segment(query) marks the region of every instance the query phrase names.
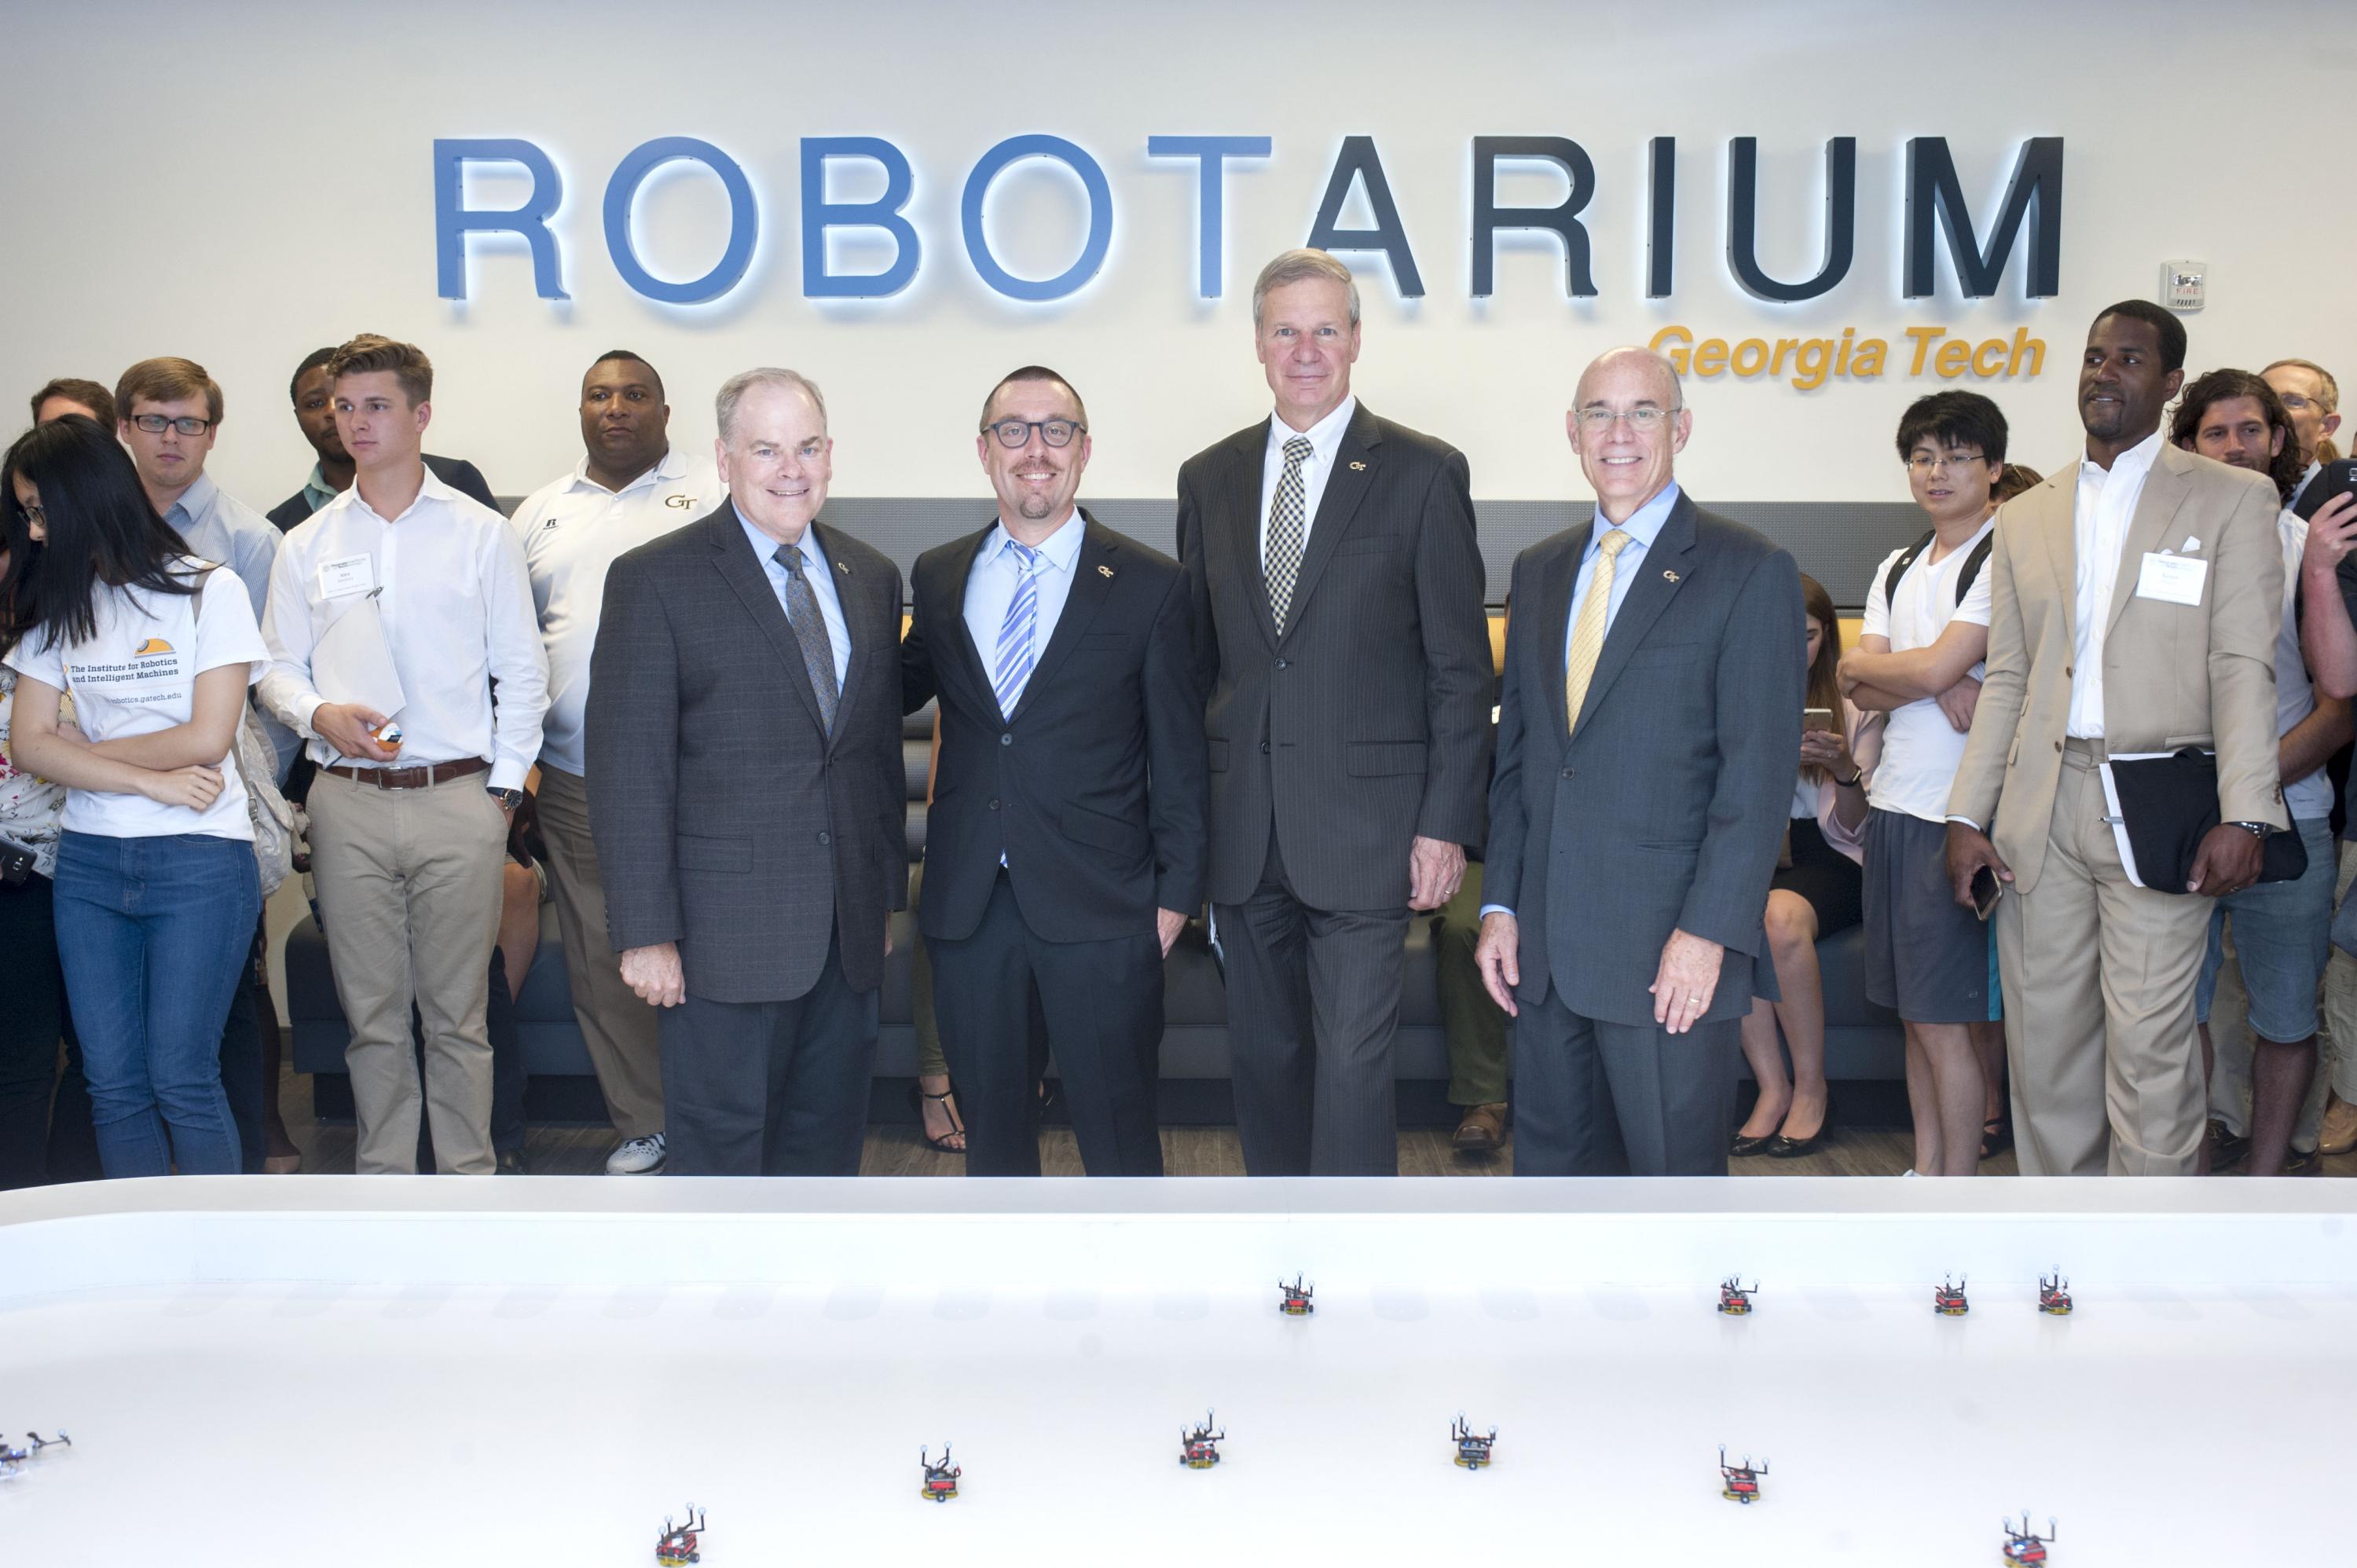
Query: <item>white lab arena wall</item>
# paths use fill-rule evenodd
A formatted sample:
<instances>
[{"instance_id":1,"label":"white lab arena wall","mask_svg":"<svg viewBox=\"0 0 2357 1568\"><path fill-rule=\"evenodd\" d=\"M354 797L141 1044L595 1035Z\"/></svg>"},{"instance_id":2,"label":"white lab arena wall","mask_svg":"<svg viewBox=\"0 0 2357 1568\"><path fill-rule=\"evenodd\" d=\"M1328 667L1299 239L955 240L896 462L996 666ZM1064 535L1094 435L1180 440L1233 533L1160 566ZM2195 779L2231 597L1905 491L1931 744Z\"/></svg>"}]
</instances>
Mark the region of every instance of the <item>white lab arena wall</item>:
<instances>
[{"instance_id":1,"label":"white lab arena wall","mask_svg":"<svg viewBox=\"0 0 2357 1568\"><path fill-rule=\"evenodd\" d=\"M2323 0L2260 0L2223 25L2193 5L2000 1L1959 9L1855 3L1528 4L1118 6L1044 1L1003 10L924 2L826 8L756 0L325 7L273 1L198 11L153 0L11 12L0 390L19 399L53 373L112 378L140 356L181 352L205 362L228 391L216 477L257 506L288 494L310 461L284 403L290 368L306 349L369 328L425 344L438 368L431 449L474 458L503 494L522 494L577 461L576 379L599 350L634 348L666 375L678 441L709 440L711 389L748 363L793 364L828 392L842 498L985 497L972 449L979 398L1001 371L1032 360L1061 368L1087 397L1097 443L1086 495L1166 499L1183 456L1266 411L1248 331L1249 281L1262 259L1305 238L1344 135L1374 136L1428 293L1403 303L1380 256L1355 255L1368 309L1358 388L1372 406L1465 448L1478 498L1526 500L1584 495L1562 433L1573 378L1592 353L1680 322L1702 337L1886 337L1890 371L1805 392L1771 378L1691 382L1698 423L1680 473L1704 499L1760 502L1904 501L1889 434L1909 400L1945 385L1990 391L2013 420L2018 458L2049 468L2072 452L2073 359L2092 311L2120 296L2153 297L2164 259L2206 260L2211 304L2190 319L2192 370L2304 353L2357 378L2357 328L2342 295L2357 212L2326 199L2357 126L2357 48ZM608 260L599 215L608 176L629 149L673 134L710 140L743 165L760 204L761 241L744 282L714 305L670 308L633 295ZM1031 132L1069 137L1101 161L1111 187L1114 239L1102 272L1069 300L1023 306L992 294L967 262L957 211L967 170L1000 139ZM2028 301L2020 242L1996 298L1964 301L1943 248L1935 297L1902 300L1899 274L1905 144L1946 136L1984 237L2026 137L2065 137L2060 295ZM912 285L887 300L813 301L801 293L800 138L882 135L909 156L923 263ZM467 302L436 298L432 142L522 136L548 152L566 181L555 219L568 303L537 299L522 247L474 241ZM1594 159L1593 298L1568 303L1555 242L1502 240L1494 296L1469 298L1474 135L1568 135ZM1760 138L1762 265L1787 279L1818 268L1826 138L1857 137L1857 258L1846 282L1820 301L1776 306L1741 293L1726 265L1726 144ZM1036 277L1062 268L1083 231L1076 184L1034 163L1001 180L988 211L1006 263ZM1196 297L1196 166L1145 156L1149 134L1268 134L1273 156L1229 166L1225 296ZM638 209L648 265L671 277L703 272L724 242L726 201L709 175L652 180ZM2048 346L2038 379L1909 377L1904 328L1935 323L1981 340L2027 327ZM1676 291L1645 298L1648 138L1679 142ZM1506 172L1501 204L1559 200L1560 176ZM488 173L468 182L472 206L505 205L524 182ZM880 180L846 166L835 198L872 196Z\"/></svg>"}]
</instances>

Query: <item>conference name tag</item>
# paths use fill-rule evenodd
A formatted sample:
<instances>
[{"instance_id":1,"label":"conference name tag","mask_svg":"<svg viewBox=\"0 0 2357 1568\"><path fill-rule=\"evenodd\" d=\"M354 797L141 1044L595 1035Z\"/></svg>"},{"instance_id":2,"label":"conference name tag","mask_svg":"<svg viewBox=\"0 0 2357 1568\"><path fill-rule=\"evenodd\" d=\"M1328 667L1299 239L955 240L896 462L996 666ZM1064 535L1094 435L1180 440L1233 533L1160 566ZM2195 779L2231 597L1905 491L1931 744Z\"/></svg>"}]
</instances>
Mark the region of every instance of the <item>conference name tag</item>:
<instances>
[{"instance_id":1,"label":"conference name tag","mask_svg":"<svg viewBox=\"0 0 2357 1568\"><path fill-rule=\"evenodd\" d=\"M321 597L330 599L366 592L376 586L371 555L361 554L325 563L318 569Z\"/></svg>"},{"instance_id":2,"label":"conference name tag","mask_svg":"<svg viewBox=\"0 0 2357 1568\"><path fill-rule=\"evenodd\" d=\"M2147 553L2143 556L2136 596L2198 607L2201 601L2209 563L2201 559L2165 553Z\"/></svg>"}]
</instances>

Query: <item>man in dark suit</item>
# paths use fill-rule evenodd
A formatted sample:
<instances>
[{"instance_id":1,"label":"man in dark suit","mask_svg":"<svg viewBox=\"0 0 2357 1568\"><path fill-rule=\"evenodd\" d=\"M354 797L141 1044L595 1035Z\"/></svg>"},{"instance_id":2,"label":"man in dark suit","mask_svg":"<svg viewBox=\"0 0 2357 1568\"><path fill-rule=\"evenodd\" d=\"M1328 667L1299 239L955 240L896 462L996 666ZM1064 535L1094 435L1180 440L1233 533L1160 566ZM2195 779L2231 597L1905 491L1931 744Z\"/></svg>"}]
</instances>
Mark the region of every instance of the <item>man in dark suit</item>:
<instances>
[{"instance_id":1,"label":"man in dark suit","mask_svg":"<svg viewBox=\"0 0 2357 1568\"><path fill-rule=\"evenodd\" d=\"M1039 1175L1034 1015L1057 1065L1084 1165L1090 1175L1160 1176L1163 1166L1156 1110L1165 956L1203 897L1205 749L1187 581L1176 562L1101 525L1073 502L1092 448L1082 400L1060 375L1034 365L1010 373L985 400L976 450L1000 503L988 528L926 553L912 569L913 618L903 648L903 706L911 712L939 695L942 734L919 916L939 993L954 1001L938 1014L942 1047L965 1113L969 1175Z\"/></svg>"},{"instance_id":2,"label":"man in dark suit","mask_svg":"<svg viewBox=\"0 0 2357 1568\"><path fill-rule=\"evenodd\" d=\"M716 396L716 463L730 499L705 519L619 556L608 575L593 660L587 726L587 791L610 932L623 978L661 1015L662 1075L671 1175L857 1175L864 1133L889 911L905 904L908 878L899 657L899 573L884 555L815 518L827 495L832 447L819 390L793 371L762 368L732 377Z\"/></svg>"},{"instance_id":3,"label":"man in dark suit","mask_svg":"<svg viewBox=\"0 0 2357 1568\"><path fill-rule=\"evenodd\" d=\"M304 487L265 514L282 532L289 532L352 483L356 468L337 433L328 364L335 349L326 348L315 350L301 362L290 383L290 393L298 424L318 458ZM443 482L495 511L500 508L481 472L468 461L425 453L423 462Z\"/></svg>"},{"instance_id":4,"label":"man in dark suit","mask_svg":"<svg viewBox=\"0 0 2357 1568\"><path fill-rule=\"evenodd\" d=\"M1673 367L1652 351L1621 348L1598 358L1582 376L1567 424L1598 506L1596 519L1526 549L1513 564L1479 960L1491 995L1515 1019L1515 1170L1522 1175L1723 1175L1726 1171L1740 1021L1754 997L1777 994L1764 941L1764 908L1795 784L1803 696L1803 607L1795 562L1762 535L1696 507L1672 477L1693 422Z\"/></svg>"},{"instance_id":5,"label":"man in dark suit","mask_svg":"<svg viewBox=\"0 0 2357 1568\"><path fill-rule=\"evenodd\" d=\"M1483 827L1491 668L1467 461L1446 444L1372 415L1350 394L1350 374L1360 348L1359 300L1348 269L1321 251L1291 251L1265 267L1253 293L1256 351L1275 400L1275 414L1189 458L1178 474L1178 547L1190 583L1208 708L1211 898L1225 964L1237 1122L1247 1170L1254 1175L1380 1175L1396 1172L1393 1048L1409 911L1437 908L1455 894Z\"/></svg>"}]
</instances>

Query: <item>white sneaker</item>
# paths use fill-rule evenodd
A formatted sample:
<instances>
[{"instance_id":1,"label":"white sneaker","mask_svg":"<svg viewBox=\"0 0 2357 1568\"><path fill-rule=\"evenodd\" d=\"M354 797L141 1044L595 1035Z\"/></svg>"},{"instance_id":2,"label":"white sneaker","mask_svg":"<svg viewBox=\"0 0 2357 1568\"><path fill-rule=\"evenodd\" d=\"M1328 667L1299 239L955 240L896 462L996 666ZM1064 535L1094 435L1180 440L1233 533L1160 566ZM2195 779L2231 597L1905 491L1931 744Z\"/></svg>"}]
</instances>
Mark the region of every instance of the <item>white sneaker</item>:
<instances>
[{"instance_id":1,"label":"white sneaker","mask_svg":"<svg viewBox=\"0 0 2357 1568\"><path fill-rule=\"evenodd\" d=\"M665 1137L662 1132L651 1135L629 1140L617 1146L606 1162L606 1174L613 1176L630 1176L660 1173L667 1158Z\"/></svg>"}]
</instances>

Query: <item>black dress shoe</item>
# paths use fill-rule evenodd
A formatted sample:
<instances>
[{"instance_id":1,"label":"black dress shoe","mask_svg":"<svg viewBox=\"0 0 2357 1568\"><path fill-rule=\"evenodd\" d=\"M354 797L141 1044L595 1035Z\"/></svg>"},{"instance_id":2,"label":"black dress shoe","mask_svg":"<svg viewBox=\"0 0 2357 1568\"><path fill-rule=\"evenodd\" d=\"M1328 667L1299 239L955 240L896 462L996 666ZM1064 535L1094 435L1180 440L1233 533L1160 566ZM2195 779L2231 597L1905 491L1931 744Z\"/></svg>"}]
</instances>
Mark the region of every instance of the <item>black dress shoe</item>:
<instances>
[{"instance_id":1,"label":"black dress shoe","mask_svg":"<svg viewBox=\"0 0 2357 1568\"><path fill-rule=\"evenodd\" d=\"M2208 1127L2211 1155L2210 1173L2213 1175L2224 1174L2242 1163L2249 1154L2250 1141L2247 1136L2231 1132L2222 1121L2212 1117Z\"/></svg>"},{"instance_id":2,"label":"black dress shoe","mask_svg":"<svg viewBox=\"0 0 2357 1568\"><path fill-rule=\"evenodd\" d=\"M1770 1157L1780 1159L1798 1158L1813 1154L1825 1144L1833 1120L1832 1106L1829 1099L1818 1131L1805 1139L1797 1140L1780 1134L1770 1141L1766 1151Z\"/></svg>"},{"instance_id":3,"label":"black dress shoe","mask_svg":"<svg viewBox=\"0 0 2357 1568\"><path fill-rule=\"evenodd\" d=\"M1738 1130L1732 1137L1730 1146L1730 1156L1738 1158L1756 1156L1769 1152L1771 1144L1778 1141L1777 1135L1772 1133L1756 1137L1743 1135Z\"/></svg>"}]
</instances>

